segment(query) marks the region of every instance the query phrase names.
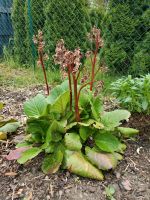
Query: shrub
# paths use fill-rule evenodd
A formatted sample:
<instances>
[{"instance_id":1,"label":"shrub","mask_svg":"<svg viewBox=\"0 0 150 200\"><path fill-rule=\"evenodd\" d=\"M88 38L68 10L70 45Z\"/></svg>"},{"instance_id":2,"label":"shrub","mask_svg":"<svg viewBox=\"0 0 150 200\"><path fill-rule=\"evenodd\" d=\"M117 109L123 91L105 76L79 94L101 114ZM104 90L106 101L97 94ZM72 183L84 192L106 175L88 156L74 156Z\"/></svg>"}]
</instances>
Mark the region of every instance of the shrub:
<instances>
[{"instance_id":1,"label":"shrub","mask_svg":"<svg viewBox=\"0 0 150 200\"><path fill-rule=\"evenodd\" d=\"M136 66L137 63L141 56L144 55L145 51L148 52L144 46L144 41L146 36L145 34L148 30L145 24L148 20L149 16L144 13L147 12L148 5L146 1L142 1L138 0L137 1L129 0L122 0L118 1L114 0L110 0L108 5L110 9L107 9L104 21L105 28L104 29L105 47L104 52L105 50L105 56L106 64L111 68L117 71L126 73L128 71L132 72L132 74L137 73L135 74L140 74L143 69L143 73L147 71L147 55L143 57L141 63Z\"/></svg>"},{"instance_id":2,"label":"shrub","mask_svg":"<svg viewBox=\"0 0 150 200\"><path fill-rule=\"evenodd\" d=\"M132 112L137 112L141 113L142 112L150 114L150 74L143 76L140 78L133 78L130 76L129 76L126 78L122 78L115 82L111 84L111 89L113 93L112 95L114 95L117 99L122 107L127 109Z\"/></svg>"},{"instance_id":3,"label":"shrub","mask_svg":"<svg viewBox=\"0 0 150 200\"><path fill-rule=\"evenodd\" d=\"M29 15L28 4L28 0L26 0L25 9L25 22L26 26L27 36L25 41L27 45L27 49L26 50L28 57L28 63L32 64L33 62L37 60L37 54L36 47L35 49L32 39L34 34L35 35L38 31L39 30L43 30L44 25L45 21L45 17L44 8L46 0L31 0L30 3L31 10ZM33 21L30 21L31 20Z\"/></svg>"},{"instance_id":4,"label":"shrub","mask_svg":"<svg viewBox=\"0 0 150 200\"><path fill-rule=\"evenodd\" d=\"M25 18L24 14L25 8L25 0L15 0L13 1L12 14L12 19L14 34L14 52L16 61L22 64L26 64L27 59L26 50L27 47L26 40L27 33L25 27Z\"/></svg>"},{"instance_id":5,"label":"shrub","mask_svg":"<svg viewBox=\"0 0 150 200\"><path fill-rule=\"evenodd\" d=\"M87 35L86 24L87 14L85 9L84 2L83 0L71 0L73 1L67 0L52 0L48 2L48 3L45 7L46 18L44 32L45 34L46 48L51 58L54 53L57 41L63 38L65 42L67 47L69 47L71 51L75 48L80 46L82 50L85 50L86 46L86 33ZM54 64L53 60L51 59L51 63Z\"/></svg>"}]
</instances>

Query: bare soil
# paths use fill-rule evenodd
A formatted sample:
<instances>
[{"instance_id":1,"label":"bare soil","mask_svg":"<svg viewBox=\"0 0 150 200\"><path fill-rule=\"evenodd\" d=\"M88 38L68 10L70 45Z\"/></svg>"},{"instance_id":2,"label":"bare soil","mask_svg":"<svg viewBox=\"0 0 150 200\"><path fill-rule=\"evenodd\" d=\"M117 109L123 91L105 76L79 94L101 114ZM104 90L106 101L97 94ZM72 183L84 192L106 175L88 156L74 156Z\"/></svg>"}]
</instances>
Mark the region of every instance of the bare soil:
<instances>
[{"instance_id":1,"label":"bare soil","mask_svg":"<svg viewBox=\"0 0 150 200\"><path fill-rule=\"evenodd\" d=\"M116 200L150 200L150 116L146 116L141 114L134 114L126 125L140 130L140 135L134 140L127 140L126 143L128 147L123 160L114 171L105 172L105 180L101 182L83 178L73 175L66 171L60 171L56 174L47 176L41 172L41 161L44 157L42 155L23 166L13 162L8 161L4 158L10 151L10 150L15 148L15 144L21 139L25 131L25 125L24 127L25 117L22 110L23 104L27 99L36 94L44 88L40 86L33 88L31 88L27 91L24 89L18 91L14 91L10 89L6 89L0 88L0 100L6 104L3 113L6 117L14 117L22 122L22 127L17 132L17 134L8 135L8 140L4 142L0 142L0 200L50 200L60 200L58 199L67 200L106 200L105 187L112 185L115 189L115 194L114 196Z\"/></svg>"}]
</instances>

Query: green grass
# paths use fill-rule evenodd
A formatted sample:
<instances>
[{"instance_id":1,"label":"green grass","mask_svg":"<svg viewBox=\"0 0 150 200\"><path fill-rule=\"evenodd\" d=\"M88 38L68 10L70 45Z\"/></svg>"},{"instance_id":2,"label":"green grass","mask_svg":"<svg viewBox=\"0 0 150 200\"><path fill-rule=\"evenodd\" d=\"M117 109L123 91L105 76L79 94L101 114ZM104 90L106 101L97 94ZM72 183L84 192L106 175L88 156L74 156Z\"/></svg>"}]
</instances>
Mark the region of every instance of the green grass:
<instances>
[{"instance_id":1,"label":"green grass","mask_svg":"<svg viewBox=\"0 0 150 200\"><path fill-rule=\"evenodd\" d=\"M40 66L38 69L37 67L35 71L30 67L21 67L14 62L14 61L10 59L6 61L1 63L0 66L0 86L6 87L10 87L18 89L21 88L28 88L32 86L41 85L45 85L42 68L41 70ZM110 91L109 92L110 85L111 83L121 77L121 76L116 75L112 72L108 72L110 73L102 74L98 73L97 78L99 80L103 80L104 82L104 86L103 95L109 95ZM56 85L61 82L61 78L59 70L51 71L53 70L47 70L47 76L49 85L53 85L52 86ZM90 65L89 63L86 66L88 71L89 68L90 70ZM81 72L81 76L82 78L82 74Z\"/></svg>"},{"instance_id":2,"label":"green grass","mask_svg":"<svg viewBox=\"0 0 150 200\"><path fill-rule=\"evenodd\" d=\"M29 68L19 67L18 66L14 64L14 67L12 64L6 63L1 63L0 66L0 86L6 87L21 88L44 84L45 84L42 70L41 68L37 68L34 72L33 68ZM47 75L48 81L50 85L54 85L61 82L61 79L59 71L53 71L47 70Z\"/></svg>"}]
</instances>

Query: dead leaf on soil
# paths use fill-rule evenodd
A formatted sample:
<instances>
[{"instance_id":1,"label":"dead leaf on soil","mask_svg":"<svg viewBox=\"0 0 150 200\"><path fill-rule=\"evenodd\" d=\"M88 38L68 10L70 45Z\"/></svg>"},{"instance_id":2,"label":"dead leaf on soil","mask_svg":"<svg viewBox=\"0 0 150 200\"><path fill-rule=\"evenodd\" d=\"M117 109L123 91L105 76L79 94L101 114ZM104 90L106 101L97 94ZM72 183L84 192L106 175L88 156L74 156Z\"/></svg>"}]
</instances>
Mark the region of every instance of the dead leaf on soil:
<instances>
[{"instance_id":1,"label":"dead leaf on soil","mask_svg":"<svg viewBox=\"0 0 150 200\"><path fill-rule=\"evenodd\" d=\"M122 184L125 190L129 191L132 190L131 185L129 180L124 180L126 181L122 181Z\"/></svg>"},{"instance_id":2,"label":"dead leaf on soil","mask_svg":"<svg viewBox=\"0 0 150 200\"><path fill-rule=\"evenodd\" d=\"M24 200L32 200L33 199L33 195L31 191L28 196L23 199Z\"/></svg>"},{"instance_id":3,"label":"dead leaf on soil","mask_svg":"<svg viewBox=\"0 0 150 200\"><path fill-rule=\"evenodd\" d=\"M5 173L5 176L16 176L18 174L15 172L9 172Z\"/></svg>"},{"instance_id":4,"label":"dead leaf on soil","mask_svg":"<svg viewBox=\"0 0 150 200\"><path fill-rule=\"evenodd\" d=\"M7 138L7 134L3 132L0 132L0 140L6 140Z\"/></svg>"}]
</instances>

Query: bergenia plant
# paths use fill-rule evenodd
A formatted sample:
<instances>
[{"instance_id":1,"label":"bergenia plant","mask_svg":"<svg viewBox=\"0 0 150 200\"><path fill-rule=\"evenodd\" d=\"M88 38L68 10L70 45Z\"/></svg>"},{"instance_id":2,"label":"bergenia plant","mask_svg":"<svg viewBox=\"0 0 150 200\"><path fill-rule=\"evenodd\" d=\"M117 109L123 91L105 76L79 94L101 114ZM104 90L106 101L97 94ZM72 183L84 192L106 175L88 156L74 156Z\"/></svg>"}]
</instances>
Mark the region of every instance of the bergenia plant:
<instances>
[{"instance_id":1,"label":"bergenia plant","mask_svg":"<svg viewBox=\"0 0 150 200\"><path fill-rule=\"evenodd\" d=\"M59 64L63 75L67 75L68 79L61 84L52 89L48 97L39 94L32 99L24 103L24 111L27 116L27 136L22 143L17 145L17 149L11 152L7 157L8 160L17 159L18 163L23 164L32 159L42 152L45 152L45 157L42 162L42 169L44 173L49 174L57 172L60 168L69 170L72 173L82 176L99 180L103 180L103 175L102 170L107 170L114 169L122 158L122 156L126 148L124 142L124 138L132 137L138 133L138 130L130 128L121 127L122 121L126 121L129 120L130 112L123 110L117 110L109 112L104 111L101 99L100 99L99 95L95 95L94 85L95 79L95 74L96 56L101 43L99 36L95 37L94 35L95 44L97 44L95 53L92 57L92 63L91 67L92 75L89 82L87 75L81 78L82 85L79 84L79 79L82 63L81 61L83 56L79 48L72 51L66 50L63 39L59 41L56 47L56 53L54 57L55 63ZM100 31L95 31L99 35ZM99 85L103 85L102 81Z\"/></svg>"},{"instance_id":2,"label":"bergenia plant","mask_svg":"<svg viewBox=\"0 0 150 200\"><path fill-rule=\"evenodd\" d=\"M47 95L49 95L49 89L48 82L47 78L46 71L44 63L45 60L48 60L48 56L45 52L44 54L44 49L45 43L43 39L43 32L39 30L37 35L34 35L33 40L34 44L37 45L38 49L38 58L39 56L37 63L38 66L40 66L41 64L44 76L45 83L46 85Z\"/></svg>"}]
</instances>

